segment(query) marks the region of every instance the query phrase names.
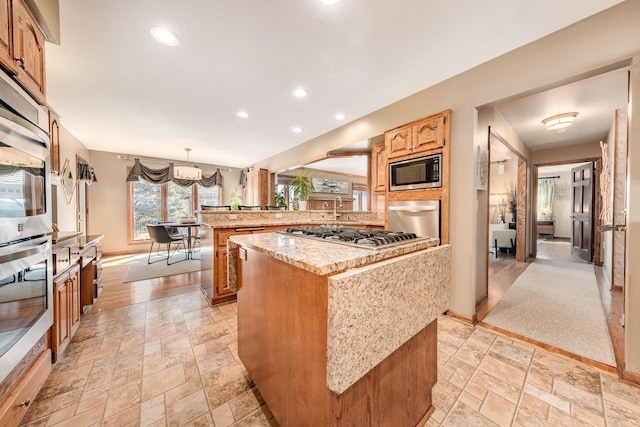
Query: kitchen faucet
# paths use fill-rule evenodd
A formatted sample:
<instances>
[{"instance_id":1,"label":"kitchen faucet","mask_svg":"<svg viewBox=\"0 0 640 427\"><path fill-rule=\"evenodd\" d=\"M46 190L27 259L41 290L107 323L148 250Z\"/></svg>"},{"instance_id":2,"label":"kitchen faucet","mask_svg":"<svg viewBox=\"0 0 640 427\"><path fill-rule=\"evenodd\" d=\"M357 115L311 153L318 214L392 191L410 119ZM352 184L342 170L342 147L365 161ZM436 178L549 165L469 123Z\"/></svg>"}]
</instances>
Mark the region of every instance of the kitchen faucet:
<instances>
[{"instance_id":1,"label":"kitchen faucet","mask_svg":"<svg viewBox=\"0 0 640 427\"><path fill-rule=\"evenodd\" d=\"M336 196L334 200L334 205L333 210L334 220L337 220L340 215L340 214L336 212L336 205L338 200L340 204L340 208L342 208L342 200L340 196Z\"/></svg>"},{"instance_id":2,"label":"kitchen faucet","mask_svg":"<svg viewBox=\"0 0 640 427\"><path fill-rule=\"evenodd\" d=\"M321 216L323 220L325 217L325 207L329 207L328 203L326 201L322 203L322 212Z\"/></svg>"}]
</instances>

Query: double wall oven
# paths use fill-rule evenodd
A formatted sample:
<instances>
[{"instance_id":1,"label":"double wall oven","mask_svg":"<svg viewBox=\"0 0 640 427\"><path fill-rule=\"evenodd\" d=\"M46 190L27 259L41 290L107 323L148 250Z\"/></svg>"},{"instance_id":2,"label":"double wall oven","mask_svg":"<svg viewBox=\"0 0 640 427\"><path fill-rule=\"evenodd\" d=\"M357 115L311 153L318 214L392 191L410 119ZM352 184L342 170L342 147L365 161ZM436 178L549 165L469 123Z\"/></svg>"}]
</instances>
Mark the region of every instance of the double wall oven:
<instances>
[{"instance_id":1,"label":"double wall oven","mask_svg":"<svg viewBox=\"0 0 640 427\"><path fill-rule=\"evenodd\" d=\"M43 121L44 111L12 84L5 75L0 75L0 384L41 339L52 325L53 317L51 238L51 196L48 134L39 126Z\"/></svg>"}]
</instances>

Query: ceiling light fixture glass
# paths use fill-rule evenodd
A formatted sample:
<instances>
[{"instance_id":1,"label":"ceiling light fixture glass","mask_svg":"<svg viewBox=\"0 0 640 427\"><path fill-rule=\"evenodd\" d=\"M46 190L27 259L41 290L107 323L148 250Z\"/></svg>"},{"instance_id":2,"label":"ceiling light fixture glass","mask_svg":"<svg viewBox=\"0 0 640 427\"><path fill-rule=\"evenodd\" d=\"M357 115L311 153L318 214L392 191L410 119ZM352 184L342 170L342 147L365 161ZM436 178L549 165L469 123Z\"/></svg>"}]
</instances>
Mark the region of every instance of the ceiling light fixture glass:
<instances>
[{"instance_id":1,"label":"ceiling light fixture glass","mask_svg":"<svg viewBox=\"0 0 640 427\"><path fill-rule=\"evenodd\" d=\"M547 130L556 130L565 128L570 126L574 123L575 119L578 114L577 112L570 112L552 116L544 119L542 123L546 126Z\"/></svg>"},{"instance_id":2,"label":"ceiling light fixture glass","mask_svg":"<svg viewBox=\"0 0 640 427\"><path fill-rule=\"evenodd\" d=\"M338 120L344 120L346 118L345 114L339 113L335 115L335 118Z\"/></svg>"},{"instance_id":3,"label":"ceiling light fixture glass","mask_svg":"<svg viewBox=\"0 0 640 427\"><path fill-rule=\"evenodd\" d=\"M321 0L322 3L326 5L332 5L336 4L339 0Z\"/></svg>"},{"instance_id":4,"label":"ceiling light fixture glass","mask_svg":"<svg viewBox=\"0 0 640 427\"><path fill-rule=\"evenodd\" d=\"M193 166L189 166L189 154L191 150L190 148L184 148L187 153L187 166L178 166L174 167L174 178L186 180L200 180L202 177L202 171L198 168Z\"/></svg>"},{"instance_id":5,"label":"ceiling light fixture glass","mask_svg":"<svg viewBox=\"0 0 640 427\"><path fill-rule=\"evenodd\" d=\"M238 113L237 111L237 116L241 117L242 118L248 118L249 116L249 114L245 111L239 111Z\"/></svg>"},{"instance_id":6,"label":"ceiling light fixture glass","mask_svg":"<svg viewBox=\"0 0 640 427\"><path fill-rule=\"evenodd\" d=\"M296 133L300 133L304 130L302 128L298 127L294 127L293 126L292 131Z\"/></svg>"},{"instance_id":7,"label":"ceiling light fixture glass","mask_svg":"<svg viewBox=\"0 0 640 427\"><path fill-rule=\"evenodd\" d=\"M293 93L294 96L300 98L306 97L308 94L308 90L307 90L303 88L297 88Z\"/></svg>"},{"instance_id":8,"label":"ceiling light fixture glass","mask_svg":"<svg viewBox=\"0 0 640 427\"><path fill-rule=\"evenodd\" d=\"M166 45L171 46L177 46L180 42L176 34L164 27L158 26L154 26L150 28L150 32L155 39L160 42Z\"/></svg>"}]
</instances>

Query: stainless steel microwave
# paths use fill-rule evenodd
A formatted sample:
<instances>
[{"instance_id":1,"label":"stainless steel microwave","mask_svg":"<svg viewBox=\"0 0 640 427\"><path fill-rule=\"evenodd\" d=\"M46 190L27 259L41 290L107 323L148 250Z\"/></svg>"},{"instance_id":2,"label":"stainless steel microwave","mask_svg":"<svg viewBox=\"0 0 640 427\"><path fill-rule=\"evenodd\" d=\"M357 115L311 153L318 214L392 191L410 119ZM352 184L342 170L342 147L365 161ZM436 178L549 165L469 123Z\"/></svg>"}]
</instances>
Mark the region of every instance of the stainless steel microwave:
<instances>
[{"instance_id":1,"label":"stainless steel microwave","mask_svg":"<svg viewBox=\"0 0 640 427\"><path fill-rule=\"evenodd\" d=\"M396 162L389 163L389 191L396 191L442 187L442 153L439 153L418 158Z\"/></svg>"}]
</instances>

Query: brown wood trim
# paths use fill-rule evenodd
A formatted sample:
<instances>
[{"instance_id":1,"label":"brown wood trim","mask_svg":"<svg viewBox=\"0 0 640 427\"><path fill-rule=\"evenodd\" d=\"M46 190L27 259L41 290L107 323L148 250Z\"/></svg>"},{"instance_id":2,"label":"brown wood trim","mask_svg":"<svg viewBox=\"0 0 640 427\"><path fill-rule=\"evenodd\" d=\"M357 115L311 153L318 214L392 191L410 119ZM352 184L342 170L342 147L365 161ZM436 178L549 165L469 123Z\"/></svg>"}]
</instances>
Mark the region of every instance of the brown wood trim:
<instances>
[{"instance_id":1,"label":"brown wood trim","mask_svg":"<svg viewBox=\"0 0 640 427\"><path fill-rule=\"evenodd\" d=\"M623 379L638 385L640 385L640 373L633 372L625 369L623 371Z\"/></svg>"},{"instance_id":2,"label":"brown wood trim","mask_svg":"<svg viewBox=\"0 0 640 427\"><path fill-rule=\"evenodd\" d=\"M582 356L576 355L567 351L538 341L500 328L481 321L477 325L477 326L494 332L500 335L528 343L540 348L551 353L568 359L574 361L576 361L599 370L603 372L617 376L618 374L617 368Z\"/></svg>"},{"instance_id":3,"label":"brown wood trim","mask_svg":"<svg viewBox=\"0 0 640 427\"><path fill-rule=\"evenodd\" d=\"M466 316L455 312L451 310L447 310L446 315L467 324L474 325L477 323L477 318L475 312L472 317Z\"/></svg>"},{"instance_id":4,"label":"brown wood trim","mask_svg":"<svg viewBox=\"0 0 640 427\"><path fill-rule=\"evenodd\" d=\"M593 237L593 264L597 266L603 266L602 254L603 246L603 236L602 232L598 226L602 223L600 218L602 210L602 199L600 191L600 174L602 171L602 159L600 158L595 160L593 168L593 186L592 195L593 215L594 215L591 226Z\"/></svg>"},{"instance_id":5,"label":"brown wood trim","mask_svg":"<svg viewBox=\"0 0 640 427\"><path fill-rule=\"evenodd\" d=\"M476 312L479 311L481 307L485 305L488 301L488 292L481 297L477 300L476 301Z\"/></svg>"},{"instance_id":6,"label":"brown wood trim","mask_svg":"<svg viewBox=\"0 0 640 427\"><path fill-rule=\"evenodd\" d=\"M428 420L431 416L435 410L435 406L431 405L430 407L425 414L422 419L418 422L417 427L421 427L426 426L426 424Z\"/></svg>"},{"instance_id":7,"label":"brown wood trim","mask_svg":"<svg viewBox=\"0 0 640 427\"><path fill-rule=\"evenodd\" d=\"M517 197L518 201L516 226L517 230L516 243L516 260L519 262L525 262L527 257L526 253L526 235L527 213L526 205L527 195L527 162L521 159L518 160L517 183Z\"/></svg>"},{"instance_id":8,"label":"brown wood trim","mask_svg":"<svg viewBox=\"0 0 640 427\"><path fill-rule=\"evenodd\" d=\"M527 161L526 157L522 154L513 146L508 142L499 134L495 131L489 126L490 137L494 137L497 139L503 144L518 157L518 158L526 163Z\"/></svg>"},{"instance_id":9,"label":"brown wood trim","mask_svg":"<svg viewBox=\"0 0 640 427\"><path fill-rule=\"evenodd\" d=\"M611 285L610 290L612 292L622 293L624 290L625 289L621 286L617 285Z\"/></svg>"}]
</instances>

